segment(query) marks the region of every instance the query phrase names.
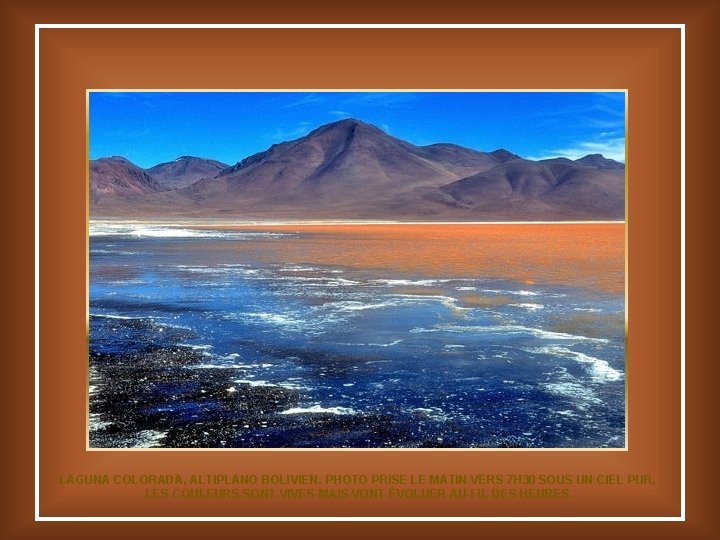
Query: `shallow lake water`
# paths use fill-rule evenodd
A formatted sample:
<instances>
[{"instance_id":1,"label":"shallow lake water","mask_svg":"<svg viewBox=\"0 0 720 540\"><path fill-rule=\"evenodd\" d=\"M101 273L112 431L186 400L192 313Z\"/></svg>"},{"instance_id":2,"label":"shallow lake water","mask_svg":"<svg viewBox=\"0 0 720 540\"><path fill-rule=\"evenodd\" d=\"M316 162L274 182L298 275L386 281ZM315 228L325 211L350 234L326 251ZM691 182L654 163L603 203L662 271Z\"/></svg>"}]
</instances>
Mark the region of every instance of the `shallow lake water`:
<instances>
[{"instance_id":1,"label":"shallow lake water","mask_svg":"<svg viewBox=\"0 0 720 540\"><path fill-rule=\"evenodd\" d=\"M596 448L625 446L624 224L436 224L254 225L236 226L93 222L90 229L90 445L94 447L351 447L416 448L439 447Z\"/></svg>"}]
</instances>

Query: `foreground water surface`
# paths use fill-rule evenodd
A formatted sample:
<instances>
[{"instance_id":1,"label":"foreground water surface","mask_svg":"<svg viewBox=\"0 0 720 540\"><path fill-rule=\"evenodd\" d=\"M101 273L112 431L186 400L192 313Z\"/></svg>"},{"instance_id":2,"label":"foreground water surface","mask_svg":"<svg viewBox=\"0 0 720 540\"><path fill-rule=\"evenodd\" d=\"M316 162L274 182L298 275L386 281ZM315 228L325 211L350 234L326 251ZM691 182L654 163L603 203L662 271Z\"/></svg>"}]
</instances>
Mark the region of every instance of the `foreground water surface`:
<instances>
[{"instance_id":1,"label":"foreground water surface","mask_svg":"<svg viewBox=\"0 0 720 540\"><path fill-rule=\"evenodd\" d=\"M90 446L95 447L270 447L494 448L623 447L625 439L624 224L285 225L219 226L94 222L90 226L90 347L89 356Z\"/></svg>"}]
</instances>

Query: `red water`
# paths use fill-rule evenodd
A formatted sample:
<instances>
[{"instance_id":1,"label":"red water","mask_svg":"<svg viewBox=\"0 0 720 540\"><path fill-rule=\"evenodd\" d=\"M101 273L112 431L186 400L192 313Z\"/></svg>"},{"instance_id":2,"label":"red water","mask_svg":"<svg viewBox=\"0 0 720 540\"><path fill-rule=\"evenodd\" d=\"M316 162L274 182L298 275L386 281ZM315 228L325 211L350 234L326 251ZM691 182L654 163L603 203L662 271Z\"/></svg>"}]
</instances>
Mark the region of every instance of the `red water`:
<instances>
[{"instance_id":1,"label":"red water","mask_svg":"<svg viewBox=\"0 0 720 540\"><path fill-rule=\"evenodd\" d=\"M252 251L251 255L267 263L300 263L316 265L333 265L362 269L384 269L403 274L422 277L511 279L528 285L545 283L583 287L620 294L624 291L625 275L625 225L621 223L592 223L582 224L390 224L284 225L226 227L233 229L302 233L301 237L259 242L237 242L235 249Z\"/></svg>"}]
</instances>

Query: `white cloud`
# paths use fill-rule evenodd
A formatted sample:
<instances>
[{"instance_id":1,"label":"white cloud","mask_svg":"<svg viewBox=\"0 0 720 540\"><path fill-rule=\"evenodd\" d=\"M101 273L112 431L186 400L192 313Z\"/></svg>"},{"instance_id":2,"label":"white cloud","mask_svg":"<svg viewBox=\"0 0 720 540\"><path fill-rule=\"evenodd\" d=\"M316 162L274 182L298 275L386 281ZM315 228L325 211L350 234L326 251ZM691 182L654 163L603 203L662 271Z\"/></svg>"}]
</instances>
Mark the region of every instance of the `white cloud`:
<instances>
[{"instance_id":1,"label":"white cloud","mask_svg":"<svg viewBox=\"0 0 720 540\"><path fill-rule=\"evenodd\" d=\"M330 115L340 118L348 118L353 117L355 116L351 113L347 111L341 110L332 110L328 111Z\"/></svg>"},{"instance_id":2,"label":"white cloud","mask_svg":"<svg viewBox=\"0 0 720 540\"><path fill-rule=\"evenodd\" d=\"M307 135L315 126L311 123L306 121L302 121L291 127L278 127L271 135L271 140L275 142L282 142L296 139Z\"/></svg>"},{"instance_id":3,"label":"white cloud","mask_svg":"<svg viewBox=\"0 0 720 540\"><path fill-rule=\"evenodd\" d=\"M316 93L310 93L303 95L297 99L291 102L284 104L282 107L283 109L299 107L320 102L324 99L320 94Z\"/></svg>"},{"instance_id":4,"label":"white cloud","mask_svg":"<svg viewBox=\"0 0 720 540\"><path fill-rule=\"evenodd\" d=\"M420 98L421 94L417 92L373 92L370 91L366 92L349 93L341 103L349 108L370 108L374 109L379 107L384 110L390 108L407 107Z\"/></svg>"},{"instance_id":5,"label":"white cloud","mask_svg":"<svg viewBox=\"0 0 720 540\"><path fill-rule=\"evenodd\" d=\"M616 137L603 140L589 141L583 141L569 147L549 150L541 153L535 156L527 156L527 159L534 160L550 159L560 157L562 157L574 160L585 156L589 154L601 154L606 158L613 159L621 162L625 161L625 137Z\"/></svg>"}]
</instances>

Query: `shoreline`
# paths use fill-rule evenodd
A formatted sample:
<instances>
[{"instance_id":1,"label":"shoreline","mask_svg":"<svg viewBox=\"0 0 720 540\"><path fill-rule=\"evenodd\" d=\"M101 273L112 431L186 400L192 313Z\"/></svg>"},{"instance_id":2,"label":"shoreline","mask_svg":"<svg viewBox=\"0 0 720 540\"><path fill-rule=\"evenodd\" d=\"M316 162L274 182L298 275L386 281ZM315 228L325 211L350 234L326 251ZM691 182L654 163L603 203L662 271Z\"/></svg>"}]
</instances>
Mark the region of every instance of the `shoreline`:
<instances>
[{"instance_id":1,"label":"shoreline","mask_svg":"<svg viewBox=\"0 0 720 540\"><path fill-rule=\"evenodd\" d=\"M357 225L492 225L585 225L626 224L626 220L578 220L556 221L399 221L377 220L241 220L211 219L207 218L201 219L169 219L139 218L134 219L124 218L102 218L88 218L88 225L116 224L139 225L147 224L152 225L177 226L189 225L204 226L231 227L258 226L291 226L296 225L300 226Z\"/></svg>"}]
</instances>

